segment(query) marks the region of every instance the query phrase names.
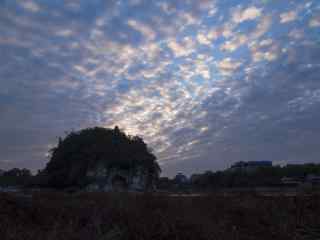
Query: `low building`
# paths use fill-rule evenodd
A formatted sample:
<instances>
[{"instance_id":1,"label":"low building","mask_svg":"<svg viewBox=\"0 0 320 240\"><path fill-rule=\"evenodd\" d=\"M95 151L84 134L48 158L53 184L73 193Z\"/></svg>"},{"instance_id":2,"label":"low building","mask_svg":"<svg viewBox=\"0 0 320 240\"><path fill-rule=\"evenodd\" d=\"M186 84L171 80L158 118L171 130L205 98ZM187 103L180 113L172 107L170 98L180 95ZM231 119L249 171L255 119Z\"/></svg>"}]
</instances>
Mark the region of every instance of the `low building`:
<instances>
[{"instance_id":1,"label":"low building","mask_svg":"<svg viewBox=\"0 0 320 240\"><path fill-rule=\"evenodd\" d=\"M188 183L189 180L188 179L184 174L180 173L179 173L175 176L174 181L175 183L179 184L183 184Z\"/></svg>"},{"instance_id":2,"label":"low building","mask_svg":"<svg viewBox=\"0 0 320 240\"><path fill-rule=\"evenodd\" d=\"M320 186L320 176L313 174L308 174L305 179L305 182L309 183L313 186Z\"/></svg>"},{"instance_id":3,"label":"low building","mask_svg":"<svg viewBox=\"0 0 320 240\"><path fill-rule=\"evenodd\" d=\"M292 187L296 187L302 184L303 183L303 179L296 178L290 177L282 177L281 180L281 184L285 186Z\"/></svg>"},{"instance_id":4,"label":"low building","mask_svg":"<svg viewBox=\"0 0 320 240\"><path fill-rule=\"evenodd\" d=\"M196 183L201 179L202 175L203 174L193 174L192 176L191 174L190 181L193 185L194 184Z\"/></svg>"},{"instance_id":5,"label":"low building","mask_svg":"<svg viewBox=\"0 0 320 240\"><path fill-rule=\"evenodd\" d=\"M320 176L318 176L313 174L309 174L304 177L285 177L281 178L281 183L286 186L296 187L301 186L320 186Z\"/></svg>"}]
</instances>

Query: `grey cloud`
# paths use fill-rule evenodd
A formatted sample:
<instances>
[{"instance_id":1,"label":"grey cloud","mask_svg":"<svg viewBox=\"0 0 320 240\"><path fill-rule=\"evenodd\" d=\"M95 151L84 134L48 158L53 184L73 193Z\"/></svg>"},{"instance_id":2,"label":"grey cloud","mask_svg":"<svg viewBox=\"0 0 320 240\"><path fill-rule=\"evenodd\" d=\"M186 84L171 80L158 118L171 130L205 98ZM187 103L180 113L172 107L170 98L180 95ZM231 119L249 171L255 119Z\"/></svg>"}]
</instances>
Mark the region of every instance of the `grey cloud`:
<instances>
[{"instance_id":1,"label":"grey cloud","mask_svg":"<svg viewBox=\"0 0 320 240\"><path fill-rule=\"evenodd\" d=\"M309 18L295 28L305 28L303 38L290 40L286 35L290 30L268 25L268 18L260 18L246 28L241 25L233 26L228 18L230 6L226 3L211 7L212 1L161 1L162 7L159 1L132 1L129 8L124 0L118 4L114 1L81 1L71 0L62 5L49 1L33 1L40 6L29 4L29 11L16 12L17 2L7 2L4 8L0 6L0 85L0 168L7 168L16 166L37 169L43 167L46 161L45 153L65 131L96 125L110 127L117 123L131 134L140 133L155 150L166 175L173 175L179 170L189 173L213 169L221 169L238 160L268 160L293 162L306 161L317 161L317 135L319 131L320 84L319 73L320 48L315 39L314 30L307 29ZM220 52L220 48L230 36L221 37L221 30L228 30L236 36L240 34L252 34L259 25L255 46L258 46L264 35L271 40L269 46L255 49L265 54L269 51L277 51L277 58L265 58L255 63L252 59L249 43L244 43L233 52ZM192 54L175 59L167 44L172 40L179 42L187 41L191 49L176 49L184 52L192 50ZM210 39L210 44L204 47L197 42L197 33L201 30L202 35L214 29L217 36ZM209 13L216 6L222 11L216 13L215 22ZM142 24L132 28L127 24L130 18ZM144 38L149 28L156 33L148 39ZM248 8L252 2L248 1Z\"/></svg>"}]
</instances>

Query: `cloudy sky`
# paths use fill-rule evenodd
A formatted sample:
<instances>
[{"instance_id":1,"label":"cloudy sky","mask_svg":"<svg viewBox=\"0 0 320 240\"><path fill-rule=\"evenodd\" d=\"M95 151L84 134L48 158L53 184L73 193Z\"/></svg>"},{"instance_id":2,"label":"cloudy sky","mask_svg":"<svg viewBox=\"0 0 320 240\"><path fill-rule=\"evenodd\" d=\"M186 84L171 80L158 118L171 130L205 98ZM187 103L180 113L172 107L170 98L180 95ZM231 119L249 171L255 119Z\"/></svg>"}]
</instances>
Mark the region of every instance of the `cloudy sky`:
<instances>
[{"instance_id":1,"label":"cloudy sky","mask_svg":"<svg viewBox=\"0 0 320 240\"><path fill-rule=\"evenodd\" d=\"M59 136L64 136L67 131L93 126L113 127L117 125L128 133L141 135L154 150L163 169L163 175L171 176L180 171L188 173L222 169L239 160L272 160L277 164L309 162L320 162L320 2L316 0L253 0L247 1L221 0L53 0L0 0L0 168L25 167L35 170L43 167L48 160L46 154L49 148L55 145Z\"/></svg>"}]
</instances>

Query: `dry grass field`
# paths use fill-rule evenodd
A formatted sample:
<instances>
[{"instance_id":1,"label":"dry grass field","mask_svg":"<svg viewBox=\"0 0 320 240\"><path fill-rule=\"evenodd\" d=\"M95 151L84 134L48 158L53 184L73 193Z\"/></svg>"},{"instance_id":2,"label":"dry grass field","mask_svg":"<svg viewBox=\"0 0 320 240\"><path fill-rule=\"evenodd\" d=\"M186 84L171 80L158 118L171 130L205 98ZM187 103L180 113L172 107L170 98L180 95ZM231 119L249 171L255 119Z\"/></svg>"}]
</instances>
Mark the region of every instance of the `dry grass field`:
<instances>
[{"instance_id":1,"label":"dry grass field","mask_svg":"<svg viewBox=\"0 0 320 240\"><path fill-rule=\"evenodd\" d=\"M270 197L257 196L252 194L236 194L231 197L214 195L187 197L174 197L137 194L123 194L91 193L70 194L49 192L39 192L28 195L13 193L0 193L0 239L5 240L10 239L29 240L77 240L85 240L89 239L110 240L126 239L135 240L184 240L193 239L200 240L205 239L228 240L281 240L320 239L320 195L290 197L286 196Z\"/></svg>"}]
</instances>

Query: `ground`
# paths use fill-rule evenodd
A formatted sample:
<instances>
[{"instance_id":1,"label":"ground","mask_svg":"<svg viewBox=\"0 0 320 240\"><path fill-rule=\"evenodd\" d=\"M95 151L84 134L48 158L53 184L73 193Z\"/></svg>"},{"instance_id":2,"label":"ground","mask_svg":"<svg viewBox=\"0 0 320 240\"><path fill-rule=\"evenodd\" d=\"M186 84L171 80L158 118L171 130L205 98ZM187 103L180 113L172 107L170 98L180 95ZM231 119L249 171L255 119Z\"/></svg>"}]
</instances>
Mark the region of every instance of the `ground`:
<instances>
[{"instance_id":1,"label":"ground","mask_svg":"<svg viewBox=\"0 0 320 240\"><path fill-rule=\"evenodd\" d=\"M71 194L52 192L36 192L34 193L0 193L0 238L4 240L9 239L29 240L57 239L61 240L68 239L99 239L103 240L114 239L146 240L167 239L186 240L190 239L245 240L287 240L319 239L320 215L320 195L296 196L259 196L248 193L236 194L225 196L214 194L203 196L179 196L113 193L81 193Z\"/></svg>"}]
</instances>

